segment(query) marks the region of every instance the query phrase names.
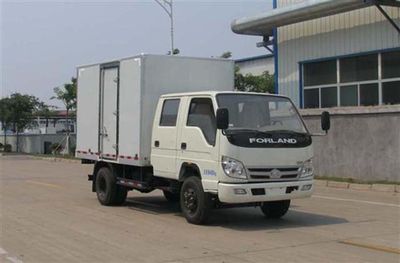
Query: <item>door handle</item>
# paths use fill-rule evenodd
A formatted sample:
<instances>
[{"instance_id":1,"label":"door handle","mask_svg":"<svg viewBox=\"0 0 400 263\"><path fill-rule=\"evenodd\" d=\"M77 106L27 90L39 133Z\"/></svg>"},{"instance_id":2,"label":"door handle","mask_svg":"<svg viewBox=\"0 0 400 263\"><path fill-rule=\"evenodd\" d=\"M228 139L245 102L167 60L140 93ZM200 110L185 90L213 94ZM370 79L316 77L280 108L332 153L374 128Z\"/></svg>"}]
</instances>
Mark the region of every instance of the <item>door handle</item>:
<instances>
[{"instance_id":1,"label":"door handle","mask_svg":"<svg viewBox=\"0 0 400 263\"><path fill-rule=\"evenodd\" d=\"M155 148L156 147L159 147L160 143L157 139L154 143Z\"/></svg>"},{"instance_id":2,"label":"door handle","mask_svg":"<svg viewBox=\"0 0 400 263\"><path fill-rule=\"evenodd\" d=\"M182 142L181 145L181 149L184 150L187 148L187 144L184 142Z\"/></svg>"}]
</instances>

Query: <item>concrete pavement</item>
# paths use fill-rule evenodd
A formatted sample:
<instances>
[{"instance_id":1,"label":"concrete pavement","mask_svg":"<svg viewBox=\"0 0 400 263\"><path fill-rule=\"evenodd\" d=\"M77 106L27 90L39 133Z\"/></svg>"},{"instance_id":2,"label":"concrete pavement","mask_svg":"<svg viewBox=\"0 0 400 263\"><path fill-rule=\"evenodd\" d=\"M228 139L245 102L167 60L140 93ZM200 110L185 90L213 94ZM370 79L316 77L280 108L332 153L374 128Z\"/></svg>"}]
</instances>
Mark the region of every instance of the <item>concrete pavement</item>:
<instances>
[{"instance_id":1,"label":"concrete pavement","mask_svg":"<svg viewBox=\"0 0 400 263\"><path fill-rule=\"evenodd\" d=\"M126 205L119 207L104 207L99 204L94 193L90 192L90 185L86 175L91 172L91 165L35 160L25 156L2 156L0 160L0 199L1 211L0 262L269 262L400 262L400 203L399 194L318 187L314 196L309 199L295 200L288 214L282 220L266 220L257 208L244 208L216 210L208 226L189 225L180 214L178 206L167 202L158 191L148 194L130 192Z\"/></svg>"}]
</instances>

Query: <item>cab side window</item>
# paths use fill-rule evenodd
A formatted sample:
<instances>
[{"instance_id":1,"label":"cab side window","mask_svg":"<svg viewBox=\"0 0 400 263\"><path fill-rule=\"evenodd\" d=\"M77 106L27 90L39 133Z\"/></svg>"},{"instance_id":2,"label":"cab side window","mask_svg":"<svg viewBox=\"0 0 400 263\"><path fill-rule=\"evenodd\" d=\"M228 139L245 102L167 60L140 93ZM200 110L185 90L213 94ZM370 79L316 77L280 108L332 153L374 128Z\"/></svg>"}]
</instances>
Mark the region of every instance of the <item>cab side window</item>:
<instances>
[{"instance_id":1,"label":"cab side window","mask_svg":"<svg viewBox=\"0 0 400 263\"><path fill-rule=\"evenodd\" d=\"M176 126L176 124L178 112L180 100L178 99L168 99L164 101L160 120L159 126L168 126L172 127Z\"/></svg>"},{"instance_id":2,"label":"cab side window","mask_svg":"<svg viewBox=\"0 0 400 263\"><path fill-rule=\"evenodd\" d=\"M207 142L211 145L215 146L216 130L216 121L213 106L211 99L207 98L195 98L191 100L188 117L187 122L187 126L199 127L201 130Z\"/></svg>"}]
</instances>

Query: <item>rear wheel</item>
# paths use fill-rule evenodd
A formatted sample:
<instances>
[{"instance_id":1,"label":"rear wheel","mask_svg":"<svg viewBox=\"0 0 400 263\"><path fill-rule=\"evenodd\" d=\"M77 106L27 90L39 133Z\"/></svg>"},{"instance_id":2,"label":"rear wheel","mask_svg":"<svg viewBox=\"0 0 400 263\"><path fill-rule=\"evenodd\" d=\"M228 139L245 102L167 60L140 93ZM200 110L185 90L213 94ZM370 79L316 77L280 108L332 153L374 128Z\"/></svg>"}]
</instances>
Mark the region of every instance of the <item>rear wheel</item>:
<instances>
[{"instance_id":1,"label":"rear wheel","mask_svg":"<svg viewBox=\"0 0 400 263\"><path fill-rule=\"evenodd\" d=\"M180 199L180 204L182 212L188 222L194 224L204 224L208 218L209 213L211 208L211 199L209 194L204 192L201 181L198 177L192 176L185 180L181 188Z\"/></svg>"},{"instance_id":2,"label":"rear wheel","mask_svg":"<svg viewBox=\"0 0 400 263\"><path fill-rule=\"evenodd\" d=\"M95 185L96 185L96 191L97 197L100 203L107 206L114 205L120 205L125 202L127 195L127 189L123 187L116 184L116 178L108 167L101 167L97 173Z\"/></svg>"},{"instance_id":3,"label":"rear wheel","mask_svg":"<svg viewBox=\"0 0 400 263\"><path fill-rule=\"evenodd\" d=\"M265 202L260 206L261 210L267 218L280 218L286 214L290 206L290 200L284 200L280 201L275 201Z\"/></svg>"},{"instance_id":4,"label":"rear wheel","mask_svg":"<svg viewBox=\"0 0 400 263\"><path fill-rule=\"evenodd\" d=\"M174 203L179 202L180 198L180 193L174 193L169 191L165 191L165 189L163 192L164 196L169 202L173 202Z\"/></svg>"}]
</instances>

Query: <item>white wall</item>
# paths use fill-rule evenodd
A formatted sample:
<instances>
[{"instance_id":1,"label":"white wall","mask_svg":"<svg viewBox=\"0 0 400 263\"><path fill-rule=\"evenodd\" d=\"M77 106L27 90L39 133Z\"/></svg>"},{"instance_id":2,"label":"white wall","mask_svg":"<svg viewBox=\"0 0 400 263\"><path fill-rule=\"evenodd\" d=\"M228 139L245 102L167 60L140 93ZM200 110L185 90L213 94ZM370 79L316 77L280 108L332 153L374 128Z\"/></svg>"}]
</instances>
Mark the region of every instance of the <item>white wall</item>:
<instances>
[{"instance_id":1,"label":"white wall","mask_svg":"<svg viewBox=\"0 0 400 263\"><path fill-rule=\"evenodd\" d=\"M400 36L390 23L383 16L376 7L370 7L336 15L295 24L282 27L278 29L278 73L279 93L290 96L297 105L300 105L299 97L299 62L307 60L339 56L379 50L391 48L400 47ZM400 23L400 8L390 7L383 7L398 25ZM278 8L282 7L288 4L302 2L305 0L278 0Z\"/></svg>"},{"instance_id":2,"label":"white wall","mask_svg":"<svg viewBox=\"0 0 400 263\"><path fill-rule=\"evenodd\" d=\"M31 134L27 135L19 135L19 152L28 153L39 154L43 154L45 150L44 146L45 142L56 143L61 143L65 148L66 139L64 134ZM7 135L6 139L6 143L11 145L13 152L16 151L17 137L16 135ZM76 138L76 134L70 134L70 146L73 147L75 146ZM0 143L4 144L4 136L0 136Z\"/></svg>"},{"instance_id":3,"label":"white wall","mask_svg":"<svg viewBox=\"0 0 400 263\"><path fill-rule=\"evenodd\" d=\"M244 75L249 74L256 75L260 75L264 73L266 71L268 71L270 75L273 75L275 71L274 68L274 58L272 57L263 57L265 58L253 59L255 60L239 61L235 62L236 65L240 67L240 72Z\"/></svg>"}]
</instances>

